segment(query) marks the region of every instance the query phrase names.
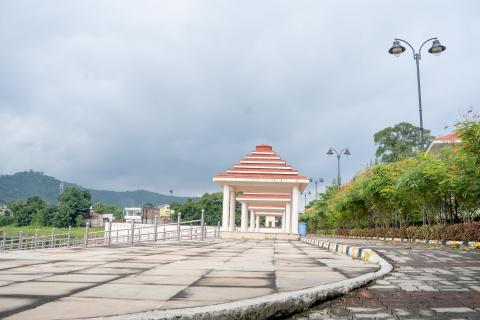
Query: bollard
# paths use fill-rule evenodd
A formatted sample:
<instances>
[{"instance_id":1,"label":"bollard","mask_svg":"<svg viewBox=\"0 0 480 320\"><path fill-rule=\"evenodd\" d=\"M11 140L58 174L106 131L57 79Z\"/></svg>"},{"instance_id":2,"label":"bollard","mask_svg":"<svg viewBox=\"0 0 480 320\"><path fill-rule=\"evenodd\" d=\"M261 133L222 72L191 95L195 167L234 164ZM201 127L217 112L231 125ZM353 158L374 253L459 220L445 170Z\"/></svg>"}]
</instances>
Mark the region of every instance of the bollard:
<instances>
[{"instance_id":1,"label":"bollard","mask_svg":"<svg viewBox=\"0 0 480 320\"><path fill-rule=\"evenodd\" d=\"M71 239L71 227L70 225L68 229L67 242L67 247L70 247Z\"/></svg>"},{"instance_id":2,"label":"bollard","mask_svg":"<svg viewBox=\"0 0 480 320\"><path fill-rule=\"evenodd\" d=\"M85 229L84 240L84 247L88 247L88 241L89 227L89 223L86 223Z\"/></svg>"},{"instance_id":3,"label":"bollard","mask_svg":"<svg viewBox=\"0 0 480 320\"><path fill-rule=\"evenodd\" d=\"M133 246L134 242L134 234L135 226L135 222L132 218L131 229L131 243Z\"/></svg>"},{"instance_id":4,"label":"bollard","mask_svg":"<svg viewBox=\"0 0 480 320\"><path fill-rule=\"evenodd\" d=\"M51 248L54 248L55 246L55 242L54 244L55 240L55 236L54 232L55 228L52 228L51 239Z\"/></svg>"},{"instance_id":5,"label":"bollard","mask_svg":"<svg viewBox=\"0 0 480 320\"><path fill-rule=\"evenodd\" d=\"M181 233L180 235L181 228L180 224L181 220L181 212L178 212L177 225L177 240L180 241L181 239Z\"/></svg>"},{"instance_id":6,"label":"bollard","mask_svg":"<svg viewBox=\"0 0 480 320\"><path fill-rule=\"evenodd\" d=\"M194 225L190 224L190 237L189 237L191 241L193 238L193 226Z\"/></svg>"},{"instance_id":7,"label":"bollard","mask_svg":"<svg viewBox=\"0 0 480 320\"><path fill-rule=\"evenodd\" d=\"M157 238L158 224L158 219L156 218L155 217L154 233L154 242L157 242Z\"/></svg>"}]
</instances>

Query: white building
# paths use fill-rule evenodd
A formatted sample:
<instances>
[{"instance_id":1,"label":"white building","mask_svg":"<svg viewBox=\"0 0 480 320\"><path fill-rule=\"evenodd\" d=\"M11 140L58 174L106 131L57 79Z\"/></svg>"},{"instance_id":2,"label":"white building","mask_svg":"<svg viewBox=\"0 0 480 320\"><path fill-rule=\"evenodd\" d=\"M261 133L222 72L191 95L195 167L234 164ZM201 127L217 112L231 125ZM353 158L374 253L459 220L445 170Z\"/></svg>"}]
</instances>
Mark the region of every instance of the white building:
<instances>
[{"instance_id":1,"label":"white building","mask_svg":"<svg viewBox=\"0 0 480 320\"><path fill-rule=\"evenodd\" d=\"M141 223L142 221L142 208L133 207L131 208L124 208L124 219L128 222L133 221Z\"/></svg>"}]
</instances>

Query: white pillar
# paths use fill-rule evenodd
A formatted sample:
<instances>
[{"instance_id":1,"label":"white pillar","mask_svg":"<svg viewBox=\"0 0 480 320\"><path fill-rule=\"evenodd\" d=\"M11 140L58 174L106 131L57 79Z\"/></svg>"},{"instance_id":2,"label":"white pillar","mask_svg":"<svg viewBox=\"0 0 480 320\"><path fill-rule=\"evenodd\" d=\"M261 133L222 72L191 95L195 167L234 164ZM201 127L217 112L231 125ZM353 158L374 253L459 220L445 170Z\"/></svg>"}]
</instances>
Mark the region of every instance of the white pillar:
<instances>
[{"instance_id":1,"label":"white pillar","mask_svg":"<svg viewBox=\"0 0 480 320\"><path fill-rule=\"evenodd\" d=\"M260 217L259 215L255 215L255 225L256 231L259 231L260 225Z\"/></svg>"},{"instance_id":2,"label":"white pillar","mask_svg":"<svg viewBox=\"0 0 480 320\"><path fill-rule=\"evenodd\" d=\"M292 229L291 233L298 234L298 223L299 211L298 206L299 190L298 186L294 186L292 190L292 218L291 225Z\"/></svg>"},{"instance_id":3,"label":"white pillar","mask_svg":"<svg viewBox=\"0 0 480 320\"><path fill-rule=\"evenodd\" d=\"M248 211L247 204L243 202L242 204L241 213L241 232L247 232L248 230Z\"/></svg>"},{"instance_id":4,"label":"white pillar","mask_svg":"<svg viewBox=\"0 0 480 320\"><path fill-rule=\"evenodd\" d=\"M285 217L286 215L285 228L285 232L287 233L291 233L291 204L289 201L286 205L286 210Z\"/></svg>"},{"instance_id":5,"label":"white pillar","mask_svg":"<svg viewBox=\"0 0 480 320\"><path fill-rule=\"evenodd\" d=\"M229 225L229 213L230 193L230 186L228 185L224 185L223 197L222 224L222 230L224 231L228 231Z\"/></svg>"},{"instance_id":6,"label":"white pillar","mask_svg":"<svg viewBox=\"0 0 480 320\"><path fill-rule=\"evenodd\" d=\"M235 210L236 200L235 193L234 191L230 191L230 204L229 227L229 231L235 231Z\"/></svg>"},{"instance_id":7,"label":"white pillar","mask_svg":"<svg viewBox=\"0 0 480 320\"><path fill-rule=\"evenodd\" d=\"M285 233L286 231L286 212L284 212L282 216L282 232Z\"/></svg>"},{"instance_id":8,"label":"white pillar","mask_svg":"<svg viewBox=\"0 0 480 320\"><path fill-rule=\"evenodd\" d=\"M249 226L250 224L250 230L248 231L254 232L255 230L255 224L254 211L252 210L250 210L250 221L248 222L250 222Z\"/></svg>"}]
</instances>

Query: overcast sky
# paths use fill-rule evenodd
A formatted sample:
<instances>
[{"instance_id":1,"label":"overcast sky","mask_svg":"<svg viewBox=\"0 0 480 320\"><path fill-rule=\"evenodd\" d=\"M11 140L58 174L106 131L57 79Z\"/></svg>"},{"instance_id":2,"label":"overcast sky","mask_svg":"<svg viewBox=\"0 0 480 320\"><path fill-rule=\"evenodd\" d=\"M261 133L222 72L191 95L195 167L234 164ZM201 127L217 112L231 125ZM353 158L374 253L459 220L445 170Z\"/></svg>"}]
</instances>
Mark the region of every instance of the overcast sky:
<instances>
[{"instance_id":1,"label":"overcast sky","mask_svg":"<svg viewBox=\"0 0 480 320\"><path fill-rule=\"evenodd\" d=\"M480 1L277 1L96 1L38 1L0 0L0 174L6 174L31 169L91 188L117 190L146 189L166 194L172 187L175 195L194 195L221 190L212 181L212 176L229 168L258 144L269 144L301 173L310 177L322 177L329 183L336 175L336 159L325 154L329 147L350 147L351 156L342 158L343 180L349 179L375 156L372 136L376 131L403 121L419 124L415 65L409 50L397 58L387 53L394 37L404 38L417 47L427 38L437 36L448 50L436 57L424 51L421 66L424 109L424 125L436 135L447 133L443 126L453 124L471 105L479 110L480 40Z\"/></svg>"}]
</instances>

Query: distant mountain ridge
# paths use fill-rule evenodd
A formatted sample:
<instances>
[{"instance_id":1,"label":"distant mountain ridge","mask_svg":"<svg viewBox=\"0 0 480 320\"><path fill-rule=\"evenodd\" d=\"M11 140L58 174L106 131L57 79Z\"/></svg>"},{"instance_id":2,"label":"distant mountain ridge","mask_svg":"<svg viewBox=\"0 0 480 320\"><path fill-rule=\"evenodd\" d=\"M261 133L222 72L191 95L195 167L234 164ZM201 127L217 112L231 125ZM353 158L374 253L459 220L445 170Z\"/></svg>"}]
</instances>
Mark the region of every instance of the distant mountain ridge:
<instances>
[{"instance_id":1,"label":"distant mountain ridge","mask_svg":"<svg viewBox=\"0 0 480 320\"><path fill-rule=\"evenodd\" d=\"M54 204L58 203L58 198L60 191L60 185L61 181L53 177L43 174L43 172L31 171L18 172L12 175L0 175L0 203L20 199L24 199L34 196L38 196L49 203ZM76 187L88 190L91 192L93 203L104 203L118 206L118 208L139 206L143 204L150 203L156 205L170 202L170 196L145 190L126 191L122 192L103 190L88 189L72 183L64 182L64 187ZM174 196L173 201L179 203L183 203L189 198L194 199L194 197L178 197Z\"/></svg>"}]
</instances>

